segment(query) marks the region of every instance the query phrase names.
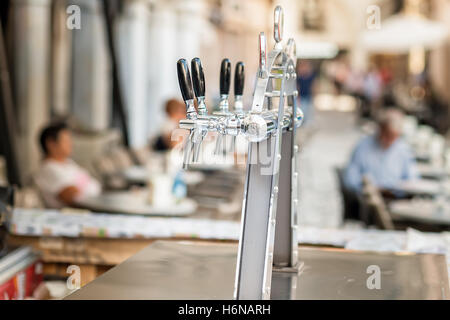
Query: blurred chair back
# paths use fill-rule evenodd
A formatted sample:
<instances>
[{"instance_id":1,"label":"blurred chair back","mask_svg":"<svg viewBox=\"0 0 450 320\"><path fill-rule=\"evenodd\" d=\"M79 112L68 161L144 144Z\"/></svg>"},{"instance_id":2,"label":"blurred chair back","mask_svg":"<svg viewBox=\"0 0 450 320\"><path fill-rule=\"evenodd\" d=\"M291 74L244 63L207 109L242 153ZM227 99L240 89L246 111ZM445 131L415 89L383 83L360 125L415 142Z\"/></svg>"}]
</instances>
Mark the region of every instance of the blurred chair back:
<instances>
[{"instance_id":1,"label":"blurred chair back","mask_svg":"<svg viewBox=\"0 0 450 320\"><path fill-rule=\"evenodd\" d=\"M35 175L32 175L31 180L27 187L16 190L14 206L22 208L43 208L48 207L48 204L43 193L40 188Z\"/></svg>"},{"instance_id":2,"label":"blurred chair back","mask_svg":"<svg viewBox=\"0 0 450 320\"><path fill-rule=\"evenodd\" d=\"M120 190L126 189L130 186L128 182L124 178L122 174L124 170L133 166L136 164L133 158L137 158L135 153L131 154L127 149L121 146L118 146L107 152L103 154L94 161L94 167L98 176L99 176L105 189Z\"/></svg>"},{"instance_id":3,"label":"blurred chair back","mask_svg":"<svg viewBox=\"0 0 450 320\"><path fill-rule=\"evenodd\" d=\"M438 134L434 134L430 140L429 147L430 158L432 162L433 163L437 165L442 165L442 163L444 156L445 150L445 146L446 142L444 137L442 135Z\"/></svg>"},{"instance_id":4,"label":"blurred chair back","mask_svg":"<svg viewBox=\"0 0 450 320\"><path fill-rule=\"evenodd\" d=\"M408 143L413 144L414 144L414 138L417 132L418 128L418 121L416 117L412 116L405 116L403 123L403 127L402 132L405 139Z\"/></svg>"},{"instance_id":5,"label":"blurred chair back","mask_svg":"<svg viewBox=\"0 0 450 320\"><path fill-rule=\"evenodd\" d=\"M376 221L379 226L384 229L389 230L394 230L395 228L390 214L387 209L385 202L379 190L371 181L368 177L363 177L363 201L366 208L367 212L373 213Z\"/></svg>"},{"instance_id":6,"label":"blurred chair back","mask_svg":"<svg viewBox=\"0 0 450 320\"><path fill-rule=\"evenodd\" d=\"M140 165L145 166L148 162L151 155L151 154L150 150L148 146L145 146L145 147L137 149L131 149L130 152L131 152L138 163L138 165Z\"/></svg>"},{"instance_id":7,"label":"blurred chair back","mask_svg":"<svg viewBox=\"0 0 450 320\"><path fill-rule=\"evenodd\" d=\"M134 163L133 159L128 150L123 147L120 146L113 149L110 154L111 159L113 160L115 165L118 170L122 170L130 167L134 165Z\"/></svg>"},{"instance_id":8,"label":"blurred chair back","mask_svg":"<svg viewBox=\"0 0 450 320\"><path fill-rule=\"evenodd\" d=\"M6 224L8 217L9 210L13 206L14 202L14 191L12 187L0 187L0 258L6 250L6 243L7 231Z\"/></svg>"},{"instance_id":9,"label":"blurred chair back","mask_svg":"<svg viewBox=\"0 0 450 320\"><path fill-rule=\"evenodd\" d=\"M6 211L6 210L8 206L12 206L14 203L14 189L11 187L6 187L0 186L0 212Z\"/></svg>"},{"instance_id":10,"label":"blurred chair back","mask_svg":"<svg viewBox=\"0 0 450 320\"><path fill-rule=\"evenodd\" d=\"M420 125L417 130L414 139L413 146L418 154L426 154L430 151L429 150L430 143L434 133L434 129L432 127L424 125Z\"/></svg>"},{"instance_id":11,"label":"blurred chair back","mask_svg":"<svg viewBox=\"0 0 450 320\"><path fill-rule=\"evenodd\" d=\"M343 216L343 220L360 220L360 209L359 202L357 197L354 193L346 188L344 182L344 175L345 169L337 167L336 166L335 170L338 182L342 200Z\"/></svg>"}]
</instances>

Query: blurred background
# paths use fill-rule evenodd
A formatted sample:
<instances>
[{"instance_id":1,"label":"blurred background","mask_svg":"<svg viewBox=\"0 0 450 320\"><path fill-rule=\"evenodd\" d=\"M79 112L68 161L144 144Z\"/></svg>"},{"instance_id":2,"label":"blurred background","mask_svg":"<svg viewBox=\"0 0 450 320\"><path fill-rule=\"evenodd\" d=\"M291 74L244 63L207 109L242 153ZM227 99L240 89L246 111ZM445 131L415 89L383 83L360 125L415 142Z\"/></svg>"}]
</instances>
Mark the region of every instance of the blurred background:
<instances>
[{"instance_id":1,"label":"blurred background","mask_svg":"<svg viewBox=\"0 0 450 320\"><path fill-rule=\"evenodd\" d=\"M285 38L295 38L297 45L299 103L306 116L298 138L300 149L300 189L299 222L301 227L343 230L372 228L405 230L411 227L425 231L447 231L450 221L448 175L450 171L449 135L450 121L450 0L278 0L2 0L0 6L0 186L15 186L14 207L24 209L56 208L45 199L45 188L36 181L44 156L38 141L42 130L51 123L65 121L73 139L71 158L101 184L102 194L64 207L92 212L140 215L185 215L213 221L239 221L245 170L244 164L222 163L199 166L179 179L180 168L173 164L165 151L174 147L165 141L168 124L185 116L172 111L179 107L181 96L176 75L176 61L180 58L201 58L206 76L206 99L211 111L219 102L219 74L222 58L229 58L234 66L239 60L245 63L244 109L250 108L258 64L258 34L263 30L269 37L269 49L273 47L273 10L277 4L283 6L285 17ZM403 181L387 196L381 185L361 184L360 190L350 190L346 183L346 174L356 147L365 136L377 135L380 112L393 108L402 113L401 138L411 150L417 174L411 182ZM10 229L12 244L40 246L42 236L73 236L78 239L103 232L112 238L120 238L129 231L148 239L171 233L159 225L156 236L149 231L118 230L124 223L110 220L98 221L75 232L69 225L85 222L62 221L57 232L46 212L35 211L32 218L23 210ZM92 258L80 260L51 256L49 246L38 248L46 253L45 262L53 261L51 272L57 275L58 266L75 263L110 267L132 254L102 256L110 249L98 249ZM201 238L236 239L233 227L220 225L218 234L196 235ZM179 231L176 235L194 234L204 227L190 224L188 230ZM170 197L176 199L157 205L157 199ZM321 242L325 240L304 238L304 242ZM97 275L97 271L81 282L86 283ZM388 158L386 166L396 164L395 159ZM143 245L134 243L134 252ZM170 176L168 183L160 173ZM160 191L166 183L169 191ZM304 235L321 235L313 231Z\"/></svg>"}]
</instances>

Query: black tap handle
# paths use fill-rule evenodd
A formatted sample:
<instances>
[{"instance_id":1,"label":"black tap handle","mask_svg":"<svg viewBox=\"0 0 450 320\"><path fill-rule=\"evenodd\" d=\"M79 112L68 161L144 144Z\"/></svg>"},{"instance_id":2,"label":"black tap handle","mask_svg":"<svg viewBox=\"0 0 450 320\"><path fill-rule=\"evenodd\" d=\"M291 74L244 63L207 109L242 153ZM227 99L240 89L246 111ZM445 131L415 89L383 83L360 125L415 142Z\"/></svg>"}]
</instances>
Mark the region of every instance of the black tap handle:
<instances>
[{"instance_id":1,"label":"black tap handle","mask_svg":"<svg viewBox=\"0 0 450 320\"><path fill-rule=\"evenodd\" d=\"M220 94L223 95L227 95L229 94L231 78L231 63L229 59L224 59L222 62L221 66L220 79Z\"/></svg>"},{"instance_id":2,"label":"black tap handle","mask_svg":"<svg viewBox=\"0 0 450 320\"><path fill-rule=\"evenodd\" d=\"M243 62L238 62L236 65L235 71L234 86L235 96L243 96L245 77L245 67Z\"/></svg>"},{"instance_id":3,"label":"black tap handle","mask_svg":"<svg viewBox=\"0 0 450 320\"><path fill-rule=\"evenodd\" d=\"M194 58L191 62L192 77L192 81L194 90L196 97L204 97L205 95L205 79L201 61L199 58Z\"/></svg>"},{"instance_id":4,"label":"black tap handle","mask_svg":"<svg viewBox=\"0 0 450 320\"><path fill-rule=\"evenodd\" d=\"M177 67L178 79L180 88L183 98L184 101L194 100L194 94L193 92L191 78L189 68L187 63L185 59L180 59L177 63Z\"/></svg>"}]
</instances>

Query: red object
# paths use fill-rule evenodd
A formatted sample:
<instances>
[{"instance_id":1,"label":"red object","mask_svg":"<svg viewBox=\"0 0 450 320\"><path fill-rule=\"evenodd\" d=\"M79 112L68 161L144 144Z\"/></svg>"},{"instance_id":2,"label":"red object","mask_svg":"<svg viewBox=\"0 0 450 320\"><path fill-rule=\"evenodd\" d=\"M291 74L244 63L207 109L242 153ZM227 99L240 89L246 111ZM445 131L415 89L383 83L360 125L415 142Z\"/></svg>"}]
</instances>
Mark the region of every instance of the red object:
<instances>
[{"instance_id":1,"label":"red object","mask_svg":"<svg viewBox=\"0 0 450 320\"><path fill-rule=\"evenodd\" d=\"M42 273L43 266L41 261L36 261L24 269L16 273L14 276L4 283L0 285L0 300L22 300L28 297L32 297L34 291L39 285L43 280L43 271Z\"/></svg>"}]
</instances>

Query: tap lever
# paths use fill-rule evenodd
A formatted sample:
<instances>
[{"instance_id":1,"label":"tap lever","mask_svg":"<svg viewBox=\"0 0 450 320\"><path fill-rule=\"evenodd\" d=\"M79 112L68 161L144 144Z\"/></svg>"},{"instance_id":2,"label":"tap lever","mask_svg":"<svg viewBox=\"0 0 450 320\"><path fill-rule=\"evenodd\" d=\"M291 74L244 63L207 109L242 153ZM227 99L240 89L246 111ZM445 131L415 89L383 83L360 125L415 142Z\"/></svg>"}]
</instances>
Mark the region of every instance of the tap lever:
<instances>
[{"instance_id":1,"label":"tap lever","mask_svg":"<svg viewBox=\"0 0 450 320\"><path fill-rule=\"evenodd\" d=\"M208 108L206 107L205 98L206 89L205 88L205 75L203 72L202 62L199 58L195 58L191 60L192 78L192 82L194 86L194 91L197 98L198 106L198 113L203 116L208 115Z\"/></svg>"},{"instance_id":2,"label":"tap lever","mask_svg":"<svg viewBox=\"0 0 450 320\"><path fill-rule=\"evenodd\" d=\"M231 79L231 63L229 59L224 59L221 64L220 79L220 94L228 96L229 94Z\"/></svg>"},{"instance_id":3,"label":"tap lever","mask_svg":"<svg viewBox=\"0 0 450 320\"><path fill-rule=\"evenodd\" d=\"M236 65L235 72L234 85L235 95L238 96L243 96L245 77L245 66L243 62L238 62Z\"/></svg>"},{"instance_id":4,"label":"tap lever","mask_svg":"<svg viewBox=\"0 0 450 320\"><path fill-rule=\"evenodd\" d=\"M235 108L234 108L237 113L242 113L243 111L243 106L242 99L244 88L245 79L245 75L244 71L245 71L243 62L239 62L236 64L235 73L234 83L235 103Z\"/></svg>"},{"instance_id":5,"label":"tap lever","mask_svg":"<svg viewBox=\"0 0 450 320\"><path fill-rule=\"evenodd\" d=\"M192 77L192 81L195 94L197 98L201 97L205 97L205 79L202 64L200 59L199 58L195 58L191 61Z\"/></svg>"},{"instance_id":6,"label":"tap lever","mask_svg":"<svg viewBox=\"0 0 450 320\"><path fill-rule=\"evenodd\" d=\"M177 63L177 67L178 79L180 88L184 101L194 100L194 95L192 85L190 73L189 68L185 59L180 59Z\"/></svg>"},{"instance_id":7,"label":"tap lever","mask_svg":"<svg viewBox=\"0 0 450 320\"><path fill-rule=\"evenodd\" d=\"M194 95L189 68L187 63L185 59L180 59L177 63L177 68L178 78L179 84L183 99L186 104L187 114L188 119L193 119L197 118L197 113L194 104Z\"/></svg>"},{"instance_id":8,"label":"tap lever","mask_svg":"<svg viewBox=\"0 0 450 320\"><path fill-rule=\"evenodd\" d=\"M221 64L220 77L220 98L219 109L221 114L229 114L229 102L228 100L230 87L231 77L231 63L229 59L224 59Z\"/></svg>"},{"instance_id":9,"label":"tap lever","mask_svg":"<svg viewBox=\"0 0 450 320\"><path fill-rule=\"evenodd\" d=\"M194 91L198 101L198 113L201 115L207 115L207 109L205 101L205 79L202 64L200 58L194 58L191 62L192 80Z\"/></svg>"}]
</instances>

